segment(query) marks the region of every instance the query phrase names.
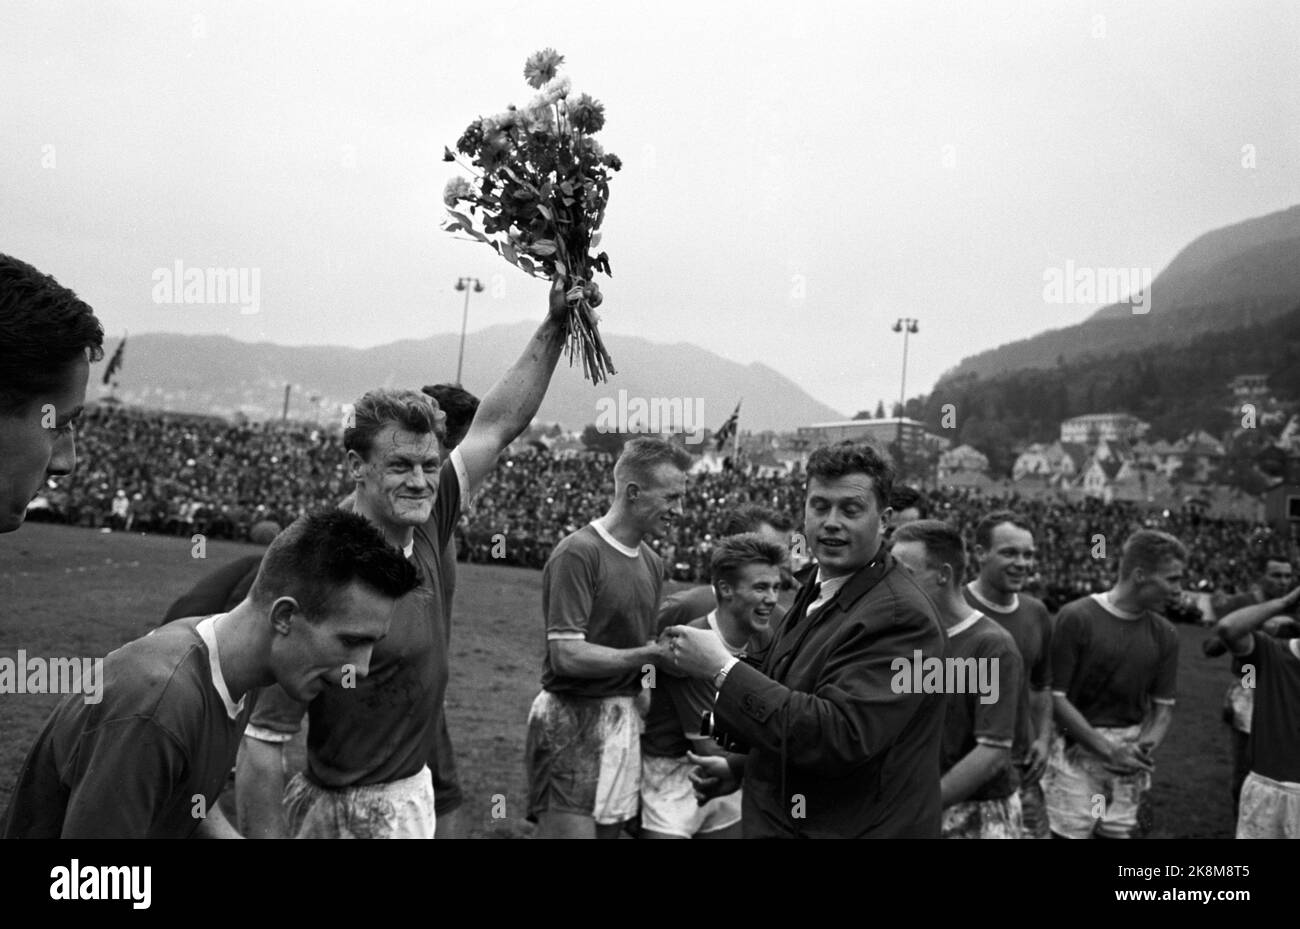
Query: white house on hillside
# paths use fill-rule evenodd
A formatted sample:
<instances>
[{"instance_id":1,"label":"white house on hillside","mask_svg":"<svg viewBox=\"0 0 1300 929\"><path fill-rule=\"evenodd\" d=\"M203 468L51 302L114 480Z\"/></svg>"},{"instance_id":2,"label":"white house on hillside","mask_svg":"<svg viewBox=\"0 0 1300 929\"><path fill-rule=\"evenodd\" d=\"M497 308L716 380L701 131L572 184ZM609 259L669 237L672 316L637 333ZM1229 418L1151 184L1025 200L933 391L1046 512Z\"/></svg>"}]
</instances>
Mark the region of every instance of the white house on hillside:
<instances>
[{"instance_id":1,"label":"white house on hillside","mask_svg":"<svg viewBox=\"0 0 1300 929\"><path fill-rule=\"evenodd\" d=\"M983 473L987 472L989 463L987 457L972 446L964 444L940 454L938 463L937 476L940 482L960 472Z\"/></svg>"},{"instance_id":2,"label":"white house on hillside","mask_svg":"<svg viewBox=\"0 0 1300 929\"><path fill-rule=\"evenodd\" d=\"M1100 439L1131 441L1144 436L1150 425L1128 413L1099 413L1078 416L1063 421L1060 426L1060 441L1064 443L1077 443L1089 445Z\"/></svg>"}]
</instances>

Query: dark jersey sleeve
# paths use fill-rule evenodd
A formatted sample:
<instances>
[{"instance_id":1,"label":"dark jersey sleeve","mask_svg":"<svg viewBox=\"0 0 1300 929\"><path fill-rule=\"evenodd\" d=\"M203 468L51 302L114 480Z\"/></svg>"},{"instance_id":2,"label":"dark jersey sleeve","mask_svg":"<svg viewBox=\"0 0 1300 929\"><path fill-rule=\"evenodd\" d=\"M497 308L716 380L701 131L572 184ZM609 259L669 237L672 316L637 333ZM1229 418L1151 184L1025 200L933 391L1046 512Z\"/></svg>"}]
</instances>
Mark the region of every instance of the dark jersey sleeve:
<instances>
[{"instance_id":1,"label":"dark jersey sleeve","mask_svg":"<svg viewBox=\"0 0 1300 929\"><path fill-rule=\"evenodd\" d=\"M460 458L454 449L441 466L438 487L430 519L426 526L429 535L435 543L434 548L440 553L445 550L459 521L462 497L462 490L458 470L454 464Z\"/></svg>"},{"instance_id":2,"label":"dark jersey sleeve","mask_svg":"<svg viewBox=\"0 0 1300 929\"><path fill-rule=\"evenodd\" d=\"M590 618L598 569L596 553L588 547L577 543L570 537L569 544L561 546L548 561L543 571L545 596L543 606L548 638L585 638Z\"/></svg>"},{"instance_id":3,"label":"dark jersey sleeve","mask_svg":"<svg viewBox=\"0 0 1300 929\"><path fill-rule=\"evenodd\" d=\"M1016 728L1022 677L1022 659L1009 635L1005 640L995 641L985 647L982 658L991 658L996 662L998 686L997 697L986 702L985 694L980 694L975 701L973 734L976 742L1010 749L1013 744Z\"/></svg>"},{"instance_id":4,"label":"dark jersey sleeve","mask_svg":"<svg viewBox=\"0 0 1300 929\"><path fill-rule=\"evenodd\" d=\"M1174 701L1176 694L1176 683L1178 664L1179 641L1176 633L1171 626L1162 625L1160 661L1150 694L1152 699L1166 703Z\"/></svg>"},{"instance_id":5,"label":"dark jersey sleeve","mask_svg":"<svg viewBox=\"0 0 1300 929\"><path fill-rule=\"evenodd\" d=\"M1068 694L1072 682L1080 651L1082 647L1083 618L1077 610L1068 605L1060 613L1053 633L1051 645L1052 665L1052 688L1054 692Z\"/></svg>"},{"instance_id":6,"label":"dark jersey sleeve","mask_svg":"<svg viewBox=\"0 0 1300 929\"><path fill-rule=\"evenodd\" d=\"M302 722L308 711L309 704L294 699L278 684L272 684L260 690L246 733L250 737L269 742L287 742L302 729Z\"/></svg>"},{"instance_id":7,"label":"dark jersey sleeve","mask_svg":"<svg viewBox=\"0 0 1300 929\"><path fill-rule=\"evenodd\" d=\"M1052 623L1046 607L1040 603L1035 611L1034 621L1040 630L1041 646L1037 658L1032 667L1022 669L1028 675L1031 688L1037 690L1049 690L1053 684L1052 651Z\"/></svg>"}]
</instances>

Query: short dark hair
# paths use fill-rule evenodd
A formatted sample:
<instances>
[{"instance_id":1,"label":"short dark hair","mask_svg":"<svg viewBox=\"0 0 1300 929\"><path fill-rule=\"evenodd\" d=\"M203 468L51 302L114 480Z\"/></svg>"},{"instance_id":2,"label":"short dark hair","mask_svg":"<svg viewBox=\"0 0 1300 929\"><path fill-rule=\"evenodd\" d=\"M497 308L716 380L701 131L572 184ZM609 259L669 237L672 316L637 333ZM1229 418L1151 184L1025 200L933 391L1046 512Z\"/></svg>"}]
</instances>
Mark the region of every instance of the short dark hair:
<instances>
[{"instance_id":1,"label":"short dark hair","mask_svg":"<svg viewBox=\"0 0 1300 929\"><path fill-rule=\"evenodd\" d=\"M327 615L329 602L343 588L356 581L387 597L398 599L416 588L420 581L419 570L396 548L389 544L378 528L363 517L336 509L315 511L300 518L279 534L269 545L251 590L252 599L265 606L282 596L292 596L298 601L309 621L317 621Z\"/></svg>"},{"instance_id":2,"label":"short dark hair","mask_svg":"<svg viewBox=\"0 0 1300 929\"><path fill-rule=\"evenodd\" d=\"M974 528L974 537L975 543L983 548L988 549L991 545L993 531L996 527L1005 523L1009 523L1024 531L1033 532L1033 528L1017 513L1008 509L1000 509L989 513L980 519Z\"/></svg>"},{"instance_id":3,"label":"short dark hair","mask_svg":"<svg viewBox=\"0 0 1300 929\"><path fill-rule=\"evenodd\" d=\"M1120 579L1128 578L1138 567L1153 572L1159 569L1161 563L1170 558L1185 562L1187 558L1187 550L1178 539L1167 533L1155 530L1141 529L1132 533L1124 543L1120 561Z\"/></svg>"},{"instance_id":4,"label":"short dark hair","mask_svg":"<svg viewBox=\"0 0 1300 929\"><path fill-rule=\"evenodd\" d=\"M409 390L381 388L369 391L356 402L349 422L343 433L343 442L345 450L356 451L363 458L369 458L375 436L390 423L414 433L432 433L442 442L446 435L446 416L440 409L436 401L422 393Z\"/></svg>"},{"instance_id":5,"label":"short dark hair","mask_svg":"<svg viewBox=\"0 0 1300 929\"><path fill-rule=\"evenodd\" d=\"M616 487L624 486L629 481L645 486L653 480L655 470L661 465L668 464L683 472L689 471L695 459L682 446L654 437L639 437L626 443L615 465L614 471Z\"/></svg>"},{"instance_id":6,"label":"short dark hair","mask_svg":"<svg viewBox=\"0 0 1300 929\"><path fill-rule=\"evenodd\" d=\"M779 568L784 564L787 554L785 547L770 541L755 532L746 532L725 537L713 548L710 560L710 577L715 586L721 580L733 585L741 569L751 564L758 564Z\"/></svg>"},{"instance_id":7,"label":"short dark hair","mask_svg":"<svg viewBox=\"0 0 1300 929\"><path fill-rule=\"evenodd\" d=\"M771 508L758 504L748 504L731 509L725 513L720 535L727 536L756 532L760 526L767 524L780 531L790 531L793 527L793 521L787 516Z\"/></svg>"},{"instance_id":8,"label":"short dark hair","mask_svg":"<svg viewBox=\"0 0 1300 929\"><path fill-rule=\"evenodd\" d=\"M893 465L873 442L847 440L836 444L818 447L810 455L805 469L809 479L833 480L850 474L861 473L870 477L879 508L884 509L891 498L895 473Z\"/></svg>"},{"instance_id":9,"label":"short dark hair","mask_svg":"<svg viewBox=\"0 0 1300 929\"><path fill-rule=\"evenodd\" d=\"M466 435L481 402L476 396L459 386L450 384L437 384L424 386L421 391L435 400L438 406L446 415L446 437L443 444L449 449L453 449L459 445Z\"/></svg>"},{"instance_id":10,"label":"short dark hair","mask_svg":"<svg viewBox=\"0 0 1300 929\"><path fill-rule=\"evenodd\" d=\"M963 583L967 564L967 555L964 541L959 531L949 523L941 520L926 519L911 522L897 528L892 537L892 543L909 542L919 542L925 546L927 566L936 569L945 564L952 565L954 572L954 583Z\"/></svg>"},{"instance_id":11,"label":"short dark hair","mask_svg":"<svg viewBox=\"0 0 1300 929\"><path fill-rule=\"evenodd\" d=\"M929 514L928 508L925 503L925 499L919 491L909 485L896 485L891 492L889 499L889 507L897 513L908 508L916 508L921 519L928 518Z\"/></svg>"},{"instance_id":12,"label":"short dark hair","mask_svg":"<svg viewBox=\"0 0 1300 929\"><path fill-rule=\"evenodd\" d=\"M90 363L103 358L104 329L92 309L71 290L58 284L54 278L11 256L0 252L0 414L15 415L24 411L33 400L59 389L70 365L83 356Z\"/></svg>"}]
</instances>

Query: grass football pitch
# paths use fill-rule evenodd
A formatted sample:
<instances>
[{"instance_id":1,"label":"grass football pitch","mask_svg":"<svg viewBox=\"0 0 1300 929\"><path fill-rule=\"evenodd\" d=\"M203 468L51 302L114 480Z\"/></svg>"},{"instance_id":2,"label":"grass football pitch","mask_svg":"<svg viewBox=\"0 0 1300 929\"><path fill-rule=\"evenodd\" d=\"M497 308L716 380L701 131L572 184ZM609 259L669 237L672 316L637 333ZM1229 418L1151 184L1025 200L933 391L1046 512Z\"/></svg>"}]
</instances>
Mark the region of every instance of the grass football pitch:
<instances>
[{"instance_id":1,"label":"grass football pitch","mask_svg":"<svg viewBox=\"0 0 1300 929\"><path fill-rule=\"evenodd\" d=\"M34 523L0 539L0 657L15 658L19 649L40 657L97 657L155 627L170 603L206 572L259 549L250 545L209 540L204 558L195 558L191 539L102 532ZM447 710L466 802L462 812L471 838L513 838L529 836L523 756L526 715L537 691L544 640L540 604L541 572L502 566L460 564L454 610ZM1172 731L1161 750L1150 800L1153 817L1152 837L1226 838L1235 832L1229 792L1231 758L1219 707L1229 679L1228 659L1206 660L1199 649L1205 630L1178 625L1181 642L1178 695ZM0 809L6 806L25 753L59 697L49 695L0 693Z\"/></svg>"}]
</instances>

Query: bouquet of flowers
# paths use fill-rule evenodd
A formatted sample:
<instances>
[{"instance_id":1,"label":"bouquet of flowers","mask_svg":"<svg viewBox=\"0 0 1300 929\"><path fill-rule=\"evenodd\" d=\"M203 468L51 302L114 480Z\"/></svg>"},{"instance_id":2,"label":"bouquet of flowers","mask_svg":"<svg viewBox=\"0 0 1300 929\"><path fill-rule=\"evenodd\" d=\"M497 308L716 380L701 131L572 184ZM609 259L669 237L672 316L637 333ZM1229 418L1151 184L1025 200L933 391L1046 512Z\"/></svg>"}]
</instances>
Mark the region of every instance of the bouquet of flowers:
<instances>
[{"instance_id":1,"label":"bouquet of flowers","mask_svg":"<svg viewBox=\"0 0 1300 929\"><path fill-rule=\"evenodd\" d=\"M622 167L618 156L605 153L594 136L605 124L604 106L586 94L571 96L569 78L556 75L565 58L549 47L531 56L524 65L524 78L540 93L523 109L511 105L505 112L471 122L455 147L468 164L447 148L443 160L458 162L474 175L474 180L455 176L447 185L443 197L451 217L443 228L487 244L499 255L528 274L568 284L566 336L570 365L575 354L581 356L585 376L597 384L616 371L598 331L599 316L595 312L603 298L593 276L597 270L611 276L608 256L602 251L596 254L608 196L608 176Z\"/></svg>"}]
</instances>

